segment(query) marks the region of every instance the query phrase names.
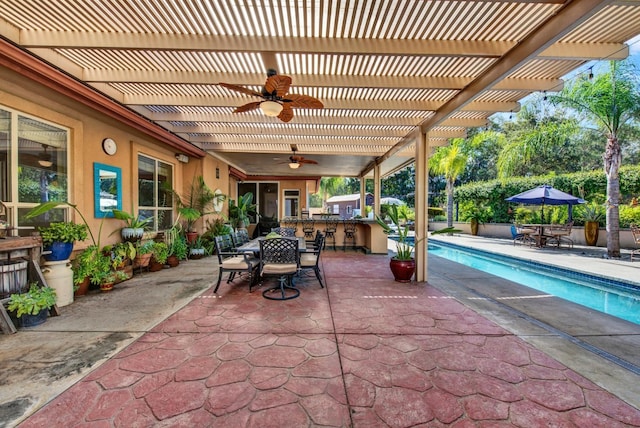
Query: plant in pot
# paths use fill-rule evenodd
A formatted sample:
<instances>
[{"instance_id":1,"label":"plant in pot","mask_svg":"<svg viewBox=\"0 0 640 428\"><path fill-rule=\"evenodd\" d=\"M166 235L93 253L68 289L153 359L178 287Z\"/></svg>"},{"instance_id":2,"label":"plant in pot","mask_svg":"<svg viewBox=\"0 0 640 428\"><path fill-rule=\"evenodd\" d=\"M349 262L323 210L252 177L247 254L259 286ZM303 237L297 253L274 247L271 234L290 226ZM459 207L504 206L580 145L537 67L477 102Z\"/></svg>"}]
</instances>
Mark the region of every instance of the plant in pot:
<instances>
[{"instance_id":1,"label":"plant in pot","mask_svg":"<svg viewBox=\"0 0 640 428\"><path fill-rule=\"evenodd\" d=\"M194 259L200 259L206 255L206 251L203 238L200 236L190 245L189 252L189 258Z\"/></svg>"},{"instance_id":2,"label":"plant in pot","mask_svg":"<svg viewBox=\"0 0 640 428\"><path fill-rule=\"evenodd\" d=\"M470 221L471 234L475 236L478 232L479 226L485 224L489 219L491 214L489 209L480 205L473 205L470 209L465 211L462 216L462 221Z\"/></svg>"},{"instance_id":3,"label":"plant in pot","mask_svg":"<svg viewBox=\"0 0 640 428\"><path fill-rule=\"evenodd\" d=\"M236 200L229 200L229 219L231 224L236 230L241 229L245 229L251 220L249 215L254 215L256 212L256 204L253 204L253 193L246 193L239 198L236 204Z\"/></svg>"},{"instance_id":4,"label":"plant in pot","mask_svg":"<svg viewBox=\"0 0 640 428\"><path fill-rule=\"evenodd\" d=\"M592 203L582 205L578 217L584 221L584 231L585 241L588 246L596 246L598 240L600 223L604 217L603 207L600 204Z\"/></svg>"},{"instance_id":5,"label":"plant in pot","mask_svg":"<svg viewBox=\"0 0 640 428\"><path fill-rule=\"evenodd\" d=\"M74 260L72 264L74 287L75 295L83 295L87 293L90 284L99 285L102 279L110 269L110 258L102 253L97 246L91 245L81 252Z\"/></svg>"},{"instance_id":6,"label":"plant in pot","mask_svg":"<svg viewBox=\"0 0 640 428\"><path fill-rule=\"evenodd\" d=\"M122 239L127 242L137 242L142 239L143 235L151 220L150 218L144 219L140 217L140 215L135 216L135 215L119 210L113 210L114 218L121 220L125 223L124 227L120 229Z\"/></svg>"},{"instance_id":7,"label":"plant in pot","mask_svg":"<svg viewBox=\"0 0 640 428\"><path fill-rule=\"evenodd\" d=\"M43 247L45 251L44 258L49 261L60 261L69 259L76 241L84 241L87 237L87 227L83 224L78 224L71 222L55 222L45 227L39 227L38 229L43 241Z\"/></svg>"},{"instance_id":8,"label":"plant in pot","mask_svg":"<svg viewBox=\"0 0 640 428\"><path fill-rule=\"evenodd\" d=\"M166 237L169 250L169 254L167 258L167 263L170 267L174 267L178 265L180 260L184 260L187 258L189 249L185 238L181 232L179 224L175 224L172 228L167 231Z\"/></svg>"},{"instance_id":9,"label":"plant in pot","mask_svg":"<svg viewBox=\"0 0 640 428\"><path fill-rule=\"evenodd\" d=\"M133 268L136 269L136 268L140 269L148 267L153 254L154 242L152 241L147 241L137 246L136 250L136 255L133 262Z\"/></svg>"},{"instance_id":10,"label":"plant in pot","mask_svg":"<svg viewBox=\"0 0 640 428\"><path fill-rule=\"evenodd\" d=\"M165 264L166 264L169 253L169 248L165 242L154 242L152 250L152 258L150 262L150 266L149 270L153 272L158 271L163 269Z\"/></svg>"},{"instance_id":11,"label":"plant in pot","mask_svg":"<svg viewBox=\"0 0 640 428\"><path fill-rule=\"evenodd\" d=\"M387 235L393 235L397 234L396 247L396 255L391 258L390 265L395 281L400 282L410 282L415 272L415 260L413 257L414 246L409 239L409 227L407 223L408 219L405 209L399 209L397 205L389 205L386 211L386 216L391 221L392 227L379 216L376 216L376 221ZM423 238L416 242L420 242Z\"/></svg>"},{"instance_id":12,"label":"plant in pot","mask_svg":"<svg viewBox=\"0 0 640 428\"><path fill-rule=\"evenodd\" d=\"M116 283L123 281L127 279L127 275L123 271L119 270L115 270L111 269L105 273L100 279L100 290L103 292L107 292L111 291Z\"/></svg>"},{"instance_id":13,"label":"plant in pot","mask_svg":"<svg viewBox=\"0 0 640 428\"><path fill-rule=\"evenodd\" d=\"M188 243L192 243L196 239L197 235L195 228L195 222L203 216L209 214L216 212L214 207L216 203L224 201L225 195L217 193L210 189L206 184L202 176L198 176L193 179L190 187L186 193L182 196L173 190L172 192L176 197L178 215L178 219L185 220L184 228Z\"/></svg>"},{"instance_id":14,"label":"plant in pot","mask_svg":"<svg viewBox=\"0 0 640 428\"><path fill-rule=\"evenodd\" d=\"M49 287L40 287L36 284L32 283L29 289L26 293L16 294L12 294L9 300L8 307L9 311L15 311L17 317L20 321L22 327L29 327L41 324L45 322L50 308L56 304L56 291Z\"/></svg>"},{"instance_id":15,"label":"plant in pot","mask_svg":"<svg viewBox=\"0 0 640 428\"><path fill-rule=\"evenodd\" d=\"M119 275L118 279L123 280L131 278L133 274L132 262L135 258L137 251L135 245L131 242L122 242L105 246L102 251L111 258L111 269L114 271L119 271L124 273L124 275Z\"/></svg>"}]
</instances>

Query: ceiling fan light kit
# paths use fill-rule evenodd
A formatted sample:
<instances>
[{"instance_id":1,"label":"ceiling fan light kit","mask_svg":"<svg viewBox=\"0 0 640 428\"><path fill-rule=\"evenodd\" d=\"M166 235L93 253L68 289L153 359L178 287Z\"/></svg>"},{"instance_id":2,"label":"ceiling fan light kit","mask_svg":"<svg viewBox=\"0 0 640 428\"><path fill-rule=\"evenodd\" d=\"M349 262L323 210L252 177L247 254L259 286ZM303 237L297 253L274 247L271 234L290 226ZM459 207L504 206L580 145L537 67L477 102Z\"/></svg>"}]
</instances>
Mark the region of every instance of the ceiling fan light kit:
<instances>
[{"instance_id":1,"label":"ceiling fan light kit","mask_svg":"<svg viewBox=\"0 0 640 428\"><path fill-rule=\"evenodd\" d=\"M296 162L291 162L288 164L289 168L294 169L298 169L300 167L300 163Z\"/></svg>"},{"instance_id":2,"label":"ceiling fan light kit","mask_svg":"<svg viewBox=\"0 0 640 428\"><path fill-rule=\"evenodd\" d=\"M300 94L290 94L289 91L292 81L291 77L283 75L278 75L275 70L270 69L267 74L267 79L260 93L240 85L220 82L219 85L227 89L247 95L263 99L260 101L253 101L235 108L234 113L242 113L255 110L260 108L265 115L271 117L276 117L286 123L292 120L294 115L293 108L318 109L325 107L321 101L311 96Z\"/></svg>"},{"instance_id":3,"label":"ceiling fan light kit","mask_svg":"<svg viewBox=\"0 0 640 428\"><path fill-rule=\"evenodd\" d=\"M283 105L277 102L268 100L260 103L260 107L263 113L267 116L271 117L275 117L279 116L283 109Z\"/></svg>"},{"instance_id":4,"label":"ceiling fan light kit","mask_svg":"<svg viewBox=\"0 0 640 428\"><path fill-rule=\"evenodd\" d=\"M43 148L44 152L41 152L39 155L38 164L44 168L48 168L52 167L53 163L51 159L52 159L52 155L47 152L47 146L43 144Z\"/></svg>"}]
</instances>

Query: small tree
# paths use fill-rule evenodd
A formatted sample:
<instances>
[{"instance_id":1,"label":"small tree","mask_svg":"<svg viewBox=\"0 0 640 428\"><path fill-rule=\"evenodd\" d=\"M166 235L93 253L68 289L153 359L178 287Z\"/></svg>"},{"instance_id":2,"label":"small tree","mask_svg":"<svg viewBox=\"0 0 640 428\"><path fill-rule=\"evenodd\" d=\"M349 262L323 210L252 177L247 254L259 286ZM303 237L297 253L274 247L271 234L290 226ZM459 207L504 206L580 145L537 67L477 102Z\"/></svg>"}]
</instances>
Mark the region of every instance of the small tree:
<instances>
[{"instance_id":1,"label":"small tree","mask_svg":"<svg viewBox=\"0 0 640 428\"><path fill-rule=\"evenodd\" d=\"M436 175L444 175L446 181L447 203L447 226L452 228L453 222L454 185L456 180L462 173L466 167L467 157L462 151L460 145L463 140L459 139L454 139L449 146L439 148L429 160L429 167L431 172Z\"/></svg>"}]
</instances>

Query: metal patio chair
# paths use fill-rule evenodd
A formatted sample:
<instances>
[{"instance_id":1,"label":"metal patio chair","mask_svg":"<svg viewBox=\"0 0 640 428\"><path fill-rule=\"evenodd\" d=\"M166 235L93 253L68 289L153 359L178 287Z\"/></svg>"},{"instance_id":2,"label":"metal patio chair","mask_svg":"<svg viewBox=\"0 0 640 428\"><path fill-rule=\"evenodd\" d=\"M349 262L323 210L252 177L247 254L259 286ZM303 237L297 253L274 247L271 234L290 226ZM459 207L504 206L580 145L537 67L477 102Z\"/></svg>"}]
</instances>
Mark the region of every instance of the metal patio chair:
<instances>
[{"instance_id":1,"label":"metal patio chair","mask_svg":"<svg viewBox=\"0 0 640 428\"><path fill-rule=\"evenodd\" d=\"M338 224L338 219L328 218L327 217L324 231L325 237L325 247L327 240L331 239L334 251L336 251L335 240L335 235L337 230Z\"/></svg>"},{"instance_id":2,"label":"metal patio chair","mask_svg":"<svg viewBox=\"0 0 640 428\"><path fill-rule=\"evenodd\" d=\"M547 239L547 245L555 244L558 249L562 242L566 242L569 248L573 248L574 243L570 236L573 224L573 221L566 224L559 226L555 226L551 228L546 232L549 237Z\"/></svg>"},{"instance_id":3,"label":"metal patio chair","mask_svg":"<svg viewBox=\"0 0 640 428\"><path fill-rule=\"evenodd\" d=\"M356 240L357 220L344 220L344 231L343 250L346 251L347 243L351 241L352 247L355 251L356 247Z\"/></svg>"},{"instance_id":4,"label":"metal patio chair","mask_svg":"<svg viewBox=\"0 0 640 428\"><path fill-rule=\"evenodd\" d=\"M633 235L635 247L636 248L632 250L631 255L631 261L633 261L634 257L634 255L636 255L640 254L640 227L637 226L632 224L630 227Z\"/></svg>"},{"instance_id":5,"label":"metal patio chair","mask_svg":"<svg viewBox=\"0 0 640 428\"><path fill-rule=\"evenodd\" d=\"M300 258L300 271L301 273L307 270L313 270L322 288L324 288L323 280L319 265L320 259L323 249L324 240L324 236L319 235L319 240L317 241L317 245L313 251L309 251L301 253Z\"/></svg>"},{"instance_id":6,"label":"metal patio chair","mask_svg":"<svg viewBox=\"0 0 640 428\"><path fill-rule=\"evenodd\" d=\"M299 244L297 238L278 238L264 239L260 241L260 274L263 280L265 276L278 276L279 285L262 291L263 297L272 300L287 300L299 297L300 291L293 286L293 276L297 274L300 264Z\"/></svg>"},{"instance_id":7,"label":"metal patio chair","mask_svg":"<svg viewBox=\"0 0 640 428\"><path fill-rule=\"evenodd\" d=\"M216 236L214 240L219 264L219 273L216 286L213 292L217 293L223 275L226 271L228 274L227 283L233 281L237 273L244 274L248 274L249 282L249 291L251 292L253 286L257 279L256 271L260 264L259 260L252 253L246 252L239 252L235 250L231 235Z\"/></svg>"}]
</instances>

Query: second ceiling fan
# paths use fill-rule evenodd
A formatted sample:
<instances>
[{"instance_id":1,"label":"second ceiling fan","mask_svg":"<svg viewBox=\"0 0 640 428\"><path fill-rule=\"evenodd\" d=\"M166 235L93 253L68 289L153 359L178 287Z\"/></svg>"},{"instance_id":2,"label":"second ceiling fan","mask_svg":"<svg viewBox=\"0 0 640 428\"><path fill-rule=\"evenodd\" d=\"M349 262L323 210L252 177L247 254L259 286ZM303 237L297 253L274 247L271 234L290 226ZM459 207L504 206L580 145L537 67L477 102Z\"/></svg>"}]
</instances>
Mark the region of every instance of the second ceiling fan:
<instances>
[{"instance_id":1,"label":"second ceiling fan","mask_svg":"<svg viewBox=\"0 0 640 428\"><path fill-rule=\"evenodd\" d=\"M295 144L291 144L291 149L293 153L289 158L288 166L292 169L296 169L305 164L318 164L318 162L310 159L306 159L302 156L296 155L297 150L297 146Z\"/></svg>"},{"instance_id":2,"label":"second ceiling fan","mask_svg":"<svg viewBox=\"0 0 640 428\"><path fill-rule=\"evenodd\" d=\"M289 122L293 117L293 108L301 108L320 109L324 107L321 101L313 97L305 95L288 93L290 87L292 82L291 77L277 74L276 70L270 69L267 73L267 78L261 93L252 90L243 86L226 83L219 83L219 85L231 90L248 95L262 98L262 100L248 103L238 107L234 111L234 113L242 113L260 108L265 115L279 118L282 122Z\"/></svg>"}]
</instances>

